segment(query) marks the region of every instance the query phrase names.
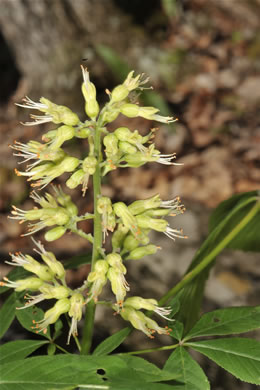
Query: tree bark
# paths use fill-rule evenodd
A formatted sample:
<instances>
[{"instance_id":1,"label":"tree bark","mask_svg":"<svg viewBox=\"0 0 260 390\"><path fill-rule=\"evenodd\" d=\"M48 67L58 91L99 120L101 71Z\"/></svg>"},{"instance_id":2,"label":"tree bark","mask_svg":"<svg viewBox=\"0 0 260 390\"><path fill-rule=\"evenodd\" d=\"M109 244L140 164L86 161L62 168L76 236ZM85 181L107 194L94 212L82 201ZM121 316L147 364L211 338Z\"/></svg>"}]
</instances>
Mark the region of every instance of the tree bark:
<instances>
[{"instance_id":1,"label":"tree bark","mask_svg":"<svg viewBox=\"0 0 260 390\"><path fill-rule=\"evenodd\" d=\"M27 82L27 89L32 94L32 98L39 99L39 94L54 99L62 96L62 100L56 103L64 104L64 96L67 104L71 101L75 105L75 98L72 91L81 78L81 73L79 67L84 57L88 58L87 64L90 69L92 76L100 76L104 70L102 63L97 60L94 49L97 43L106 44L123 51L127 44L127 35L122 34L130 23L129 19L119 11L111 0L0 0L0 28L15 57L17 66Z\"/></svg>"}]
</instances>

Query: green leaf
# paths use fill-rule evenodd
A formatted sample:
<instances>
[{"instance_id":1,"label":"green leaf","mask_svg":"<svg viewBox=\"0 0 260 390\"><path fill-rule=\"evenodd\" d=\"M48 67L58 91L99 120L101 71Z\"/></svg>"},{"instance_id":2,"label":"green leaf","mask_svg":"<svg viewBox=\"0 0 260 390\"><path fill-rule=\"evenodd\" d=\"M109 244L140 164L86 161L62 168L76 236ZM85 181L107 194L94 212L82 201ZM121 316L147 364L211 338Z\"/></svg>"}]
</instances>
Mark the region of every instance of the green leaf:
<instances>
[{"instance_id":1,"label":"green leaf","mask_svg":"<svg viewBox=\"0 0 260 390\"><path fill-rule=\"evenodd\" d=\"M166 362L163 370L170 372L178 372L180 375L179 381L184 382L184 386L183 389L188 390L209 390L210 386L207 378L200 366L198 364L189 354L183 347L179 346L170 356Z\"/></svg>"},{"instance_id":2,"label":"green leaf","mask_svg":"<svg viewBox=\"0 0 260 390\"><path fill-rule=\"evenodd\" d=\"M34 306L29 307L24 309L16 310L16 316L19 322L23 327L29 331L34 333L34 334L38 332L34 328L34 324L39 321L43 319L44 315L44 314L43 310L35 306ZM40 332L39 335L48 338L49 340L51 339L50 332L50 327L48 327L46 333Z\"/></svg>"},{"instance_id":3,"label":"green leaf","mask_svg":"<svg viewBox=\"0 0 260 390\"><path fill-rule=\"evenodd\" d=\"M256 306L254 307L234 307L221 309L217 310L204 314L191 330L185 338L185 340L190 339L195 337L208 336L224 335L235 334L246 332L256 329L260 328L260 306Z\"/></svg>"},{"instance_id":4,"label":"green leaf","mask_svg":"<svg viewBox=\"0 0 260 390\"><path fill-rule=\"evenodd\" d=\"M186 345L201 353L209 358L236 377L243 381L255 384L260 385L260 342L247 338L223 338L221 339L209 340L205 341L189 342Z\"/></svg>"},{"instance_id":5,"label":"green leaf","mask_svg":"<svg viewBox=\"0 0 260 390\"><path fill-rule=\"evenodd\" d=\"M173 319L175 315L180 309L180 302L178 298L176 297L175 297L170 301L168 306L170 307L171 311L170 316L169 314L169 318Z\"/></svg>"},{"instance_id":6,"label":"green leaf","mask_svg":"<svg viewBox=\"0 0 260 390\"><path fill-rule=\"evenodd\" d=\"M91 263L92 255L91 253L85 253L87 254L77 255L72 257L68 259L64 262L64 265L65 269L76 269L85 264L89 264Z\"/></svg>"},{"instance_id":7,"label":"green leaf","mask_svg":"<svg viewBox=\"0 0 260 390\"><path fill-rule=\"evenodd\" d=\"M175 379L176 373L170 373L159 369L155 366L145 361L145 363L140 363L141 357L134 362L135 358L123 358L116 356L107 356L97 357L93 356L63 355L56 355L54 356L40 356L5 364L2 367L2 373L0 381L1 390L36 390L54 390L77 387L90 389L119 390L139 389L150 390L171 390L172 387L165 384L151 383ZM146 364L143 372L142 367Z\"/></svg>"},{"instance_id":8,"label":"green leaf","mask_svg":"<svg viewBox=\"0 0 260 390\"><path fill-rule=\"evenodd\" d=\"M20 340L16 341L12 341L0 346L0 363L1 365L6 363L24 359L26 357L46 343L48 343L48 341L36 340Z\"/></svg>"},{"instance_id":9,"label":"green leaf","mask_svg":"<svg viewBox=\"0 0 260 390\"><path fill-rule=\"evenodd\" d=\"M140 376L144 382L148 382L165 381L180 378L180 374L176 371L160 370L158 367L144 359L136 356L126 355L122 355L119 357L127 363L127 367L133 369L135 373L135 376Z\"/></svg>"},{"instance_id":10,"label":"green leaf","mask_svg":"<svg viewBox=\"0 0 260 390\"><path fill-rule=\"evenodd\" d=\"M181 303L181 308L177 314L176 314L175 318L179 321L184 325L183 333L186 334L189 329L191 329L198 319L201 308L201 304L204 294L204 289L207 280L210 268L209 266L203 270L191 283L185 286L185 287L177 296Z\"/></svg>"},{"instance_id":11,"label":"green leaf","mask_svg":"<svg viewBox=\"0 0 260 390\"><path fill-rule=\"evenodd\" d=\"M54 325L54 331L52 339L55 340L61 335L63 327L63 323L60 318L59 318L57 322Z\"/></svg>"},{"instance_id":12,"label":"green leaf","mask_svg":"<svg viewBox=\"0 0 260 390\"><path fill-rule=\"evenodd\" d=\"M172 332L170 332L170 336L179 341L181 341L183 333L183 324L180 322L176 320L175 322L168 322L168 325L171 330L172 328Z\"/></svg>"},{"instance_id":13,"label":"green leaf","mask_svg":"<svg viewBox=\"0 0 260 390\"><path fill-rule=\"evenodd\" d=\"M228 199L224 201L215 209L210 218L209 225L210 231L214 230L214 228L222 222L233 210L241 205L245 204L245 207L240 208L239 213L235 213L229 221L225 225L221 233L222 237L224 237L230 231L240 222L242 218L248 214L257 201L259 202L260 198L260 191L252 191L245 193L237 194ZM260 225L260 207L258 212L250 222L250 223L246 225L242 231L236 235L232 241L228 243L227 248L237 249L247 251L260 251L260 241L259 237ZM256 200L246 204L249 199Z\"/></svg>"},{"instance_id":14,"label":"green leaf","mask_svg":"<svg viewBox=\"0 0 260 390\"><path fill-rule=\"evenodd\" d=\"M99 344L96 348L93 353L94 356L99 356L106 355L115 350L125 339L130 333L131 332L131 328L129 327L125 327L127 328L124 328L118 332L112 335Z\"/></svg>"},{"instance_id":15,"label":"green leaf","mask_svg":"<svg viewBox=\"0 0 260 390\"><path fill-rule=\"evenodd\" d=\"M1 339L10 326L15 317L16 305L16 294L17 293L13 292L4 303L1 308L0 311L0 319L1 317L0 326L0 337Z\"/></svg>"}]
</instances>

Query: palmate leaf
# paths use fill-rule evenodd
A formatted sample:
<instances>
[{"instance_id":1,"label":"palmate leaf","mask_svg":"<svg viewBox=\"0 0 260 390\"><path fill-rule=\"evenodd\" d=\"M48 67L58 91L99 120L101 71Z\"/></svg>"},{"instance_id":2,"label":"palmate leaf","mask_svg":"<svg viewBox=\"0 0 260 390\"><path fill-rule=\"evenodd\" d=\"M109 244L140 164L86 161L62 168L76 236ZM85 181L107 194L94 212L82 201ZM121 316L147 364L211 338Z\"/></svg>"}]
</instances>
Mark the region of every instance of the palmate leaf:
<instances>
[{"instance_id":1,"label":"palmate leaf","mask_svg":"<svg viewBox=\"0 0 260 390\"><path fill-rule=\"evenodd\" d=\"M10 326L15 317L16 305L16 294L14 291L8 298L2 306L0 310L0 319L1 317L0 324L0 337L1 339Z\"/></svg>"},{"instance_id":2,"label":"palmate leaf","mask_svg":"<svg viewBox=\"0 0 260 390\"><path fill-rule=\"evenodd\" d=\"M209 390L210 386L207 378L203 371L196 361L191 357L184 347L179 346L169 357L165 364L164 369L171 372L178 372L180 375L179 381L184 383L182 387L177 386L176 389L177 390L178 388L186 390Z\"/></svg>"},{"instance_id":3,"label":"palmate leaf","mask_svg":"<svg viewBox=\"0 0 260 390\"><path fill-rule=\"evenodd\" d=\"M44 315L44 314L43 310L36 306L32 306L24 309L17 309L15 313L18 320L21 325L30 332L37 333L36 329L35 328L35 322L37 322L43 319ZM51 339L50 332L50 327L48 327L46 333L40 332L39 335L48 338L46 339ZM18 305L21 306L23 305Z\"/></svg>"},{"instance_id":4,"label":"palmate leaf","mask_svg":"<svg viewBox=\"0 0 260 390\"><path fill-rule=\"evenodd\" d=\"M235 334L246 332L256 329L260 328L260 306L253 307L234 307L221 309L217 310L204 314L191 330L185 338L187 340L195 337L208 336L224 335Z\"/></svg>"},{"instance_id":5,"label":"palmate leaf","mask_svg":"<svg viewBox=\"0 0 260 390\"><path fill-rule=\"evenodd\" d=\"M48 341L36 340L20 340L16 341L11 341L1 346L0 347L0 365L5 364L9 362L14 362L14 361L23 359L39 348L43 345L47 343L48 343Z\"/></svg>"},{"instance_id":6,"label":"palmate leaf","mask_svg":"<svg viewBox=\"0 0 260 390\"><path fill-rule=\"evenodd\" d=\"M129 327L125 327L118 332L114 334L107 338L97 346L93 353L94 356L99 356L106 355L110 353L116 349L125 339L130 333L131 332L131 328Z\"/></svg>"},{"instance_id":7,"label":"palmate leaf","mask_svg":"<svg viewBox=\"0 0 260 390\"><path fill-rule=\"evenodd\" d=\"M157 382L171 380L176 378L177 374L162 370L140 358L131 357L123 358L116 356L97 357L91 356L63 355L57 355L55 356L40 356L5 364L2 367L2 373L0 382L1 390L36 390L46 390L71 388L76 387L92 389L110 390L146 388L148 390L147 384L152 385L148 388L161 390L173 388L165 384L153 386L152 383Z\"/></svg>"},{"instance_id":8,"label":"palmate leaf","mask_svg":"<svg viewBox=\"0 0 260 390\"><path fill-rule=\"evenodd\" d=\"M243 381L258 385L260 385L260 342L252 339L244 338L224 338L212 340L192 342L185 343L186 345L201 353L209 358L239 379Z\"/></svg>"}]
</instances>

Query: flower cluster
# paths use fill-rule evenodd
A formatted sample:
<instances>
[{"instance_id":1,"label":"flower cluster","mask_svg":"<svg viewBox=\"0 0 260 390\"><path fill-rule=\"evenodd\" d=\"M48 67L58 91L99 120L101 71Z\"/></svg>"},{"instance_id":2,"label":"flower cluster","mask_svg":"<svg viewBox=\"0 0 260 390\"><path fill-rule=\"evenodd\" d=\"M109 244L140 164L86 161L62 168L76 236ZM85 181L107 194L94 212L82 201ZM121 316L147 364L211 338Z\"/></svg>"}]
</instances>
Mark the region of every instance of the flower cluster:
<instances>
[{"instance_id":1,"label":"flower cluster","mask_svg":"<svg viewBox=\"0 0 260 390\"><path fill-rule=\"evenodd\" d=\"M47 327L57 321L61 314L67 313L71 318L71 325L68 340L68 344L70 339L71 335L77 336L77 322L82 318L82 311L85 300L83 295L79 292L73 291L67 286L65 278L65 270L62 263L58 261L52 252L47 252L41 242L33 240L38 249L34 249L41 257L43 263L39 262L29 255L24 255L20 253L11 254L12 261L5 263L15 266L21 267L35 275L20 280L12 281L7 278L0 282L0 286L6 286L15 289L16 292L27 290L40 293L36 295L25 294L26 302L24 306L16 309L25 309L38 303L45 300L57 300L53 307L46 311L43 320L34 323L33 329L37 332L47 333Z\"/></svg>"},{"instance_id":2,"label":"flower cluster","mask_svg":"<svg viewBox=\"0 0 260 390\"><path fill-rule=\"evenodd\" d=\"M38 103L26 97L23 104L18 104L18 106L41 111L44 115L31 115L33 122L27 122L23 125L35 125L50 122L61 125L56 129L50 131L42 136L43 143L35 141L30 141L26 144L17 141L10 147L15 151L14 155L23 158L22 163L33 161L26 167L25 171L15 170L17 176L26 176L33 187L44 188L56 178L65 173L72 173L66 184L71 190L82 184L83 196L88 188L89 177L95 173L98 163L102 171L103 176L117 167L139 167L148 162L156 162L167 165L177 165L173 161L176 157L175 153L166 155L162 154L156 149L154 144L144 145L154 137L154 129L146 136L141 136L138 130L132 131L126 127L120 127L112 133L106 135L103 140L105 157L104 161L97 161L94 151L94 136L96 119L99 114L99 106L96 99L96 90L94 84L90 81L88 71L82 67L83 78L82 91L85 101L85 111L90 119L82 123L78 116L65 106L57 105L42 97ZM167 123L175 121L172 117L164 117L157 114L158 109L151 107L141 107L137 104L129 103L129 95L135 90L145 89L141 86L149 80L143 79L143 75L133 76L133 70L127 77L124 83L118 86L109 94L110 100L100 113L99 120L101 128L106 132L104 126L115 119L120 113L131 118L139 116L151 120ZM85 159L81 160L66 153L62 148L63 143L74 138L87 138L89 145L89 154Z\"/></svg>"},{"instance_id":3,"label":"flower cluster","mask_svg":"<svg viewBox=\"0 0 260 390\"><path fill-rule=\"evenodd\" d=\"M47 327L57 321L61 314L67 313L71 320L68 342L71 336L77 336L77 323L81 320L83 307L91 302L100 303L99 298L105 285L109 282L116 301L105 302L128 322L151 338L156 331L160 334L168 334L170 329L161 327L141 310L150 310L167 320L171 309L159 307L157 300L138 297L127 297L130 287L126 279L128 260L138 260L146 256L156 253L159 247L150 242L150 231L163 232L169 239L185 238L181 229L171 228L167 218L186 211L179 198L163 201L158 194L150 198L136 201L128 205L120 201L113 203L111 199L102 195L100 184L101 178L116 168L139 167L149 162L155 162L166 165L179 165L175 162L176 154L161 154L154 144L155 128L146 135L142 135L137 128L133 131L126 127L119 127L109 133L105 125L112 122L121 114L129 118L139 117L167 124L176 121L171 117L165 117L158 114L158 109L154 107L141 107L137 101L137 92L143 90L148 79L141 75L135 76L132 70L123 82L111 91L106 90L109 100L101 110L97 101L95 85L90 81L88 69L82 67L83 81L81 90L85 101L85 112L88 118L82 122L76 113L64 106L56 104L43 97L37 103L26 97L19 106L40 111L43 115L31 115L33 121L23 123L28 126L51 122L59 126L42 135L42 142L31 140L27 143L16 141L11 147L14 151L14 155L23 158L18 164L27 163L25 170L16 170L17 175L26 176L32 187L36 187L40 190L65 173L69 176L66 181L66 186L72 190L81 184L84 196L87 190L90 178L94 176L94 213L78 216L78 209L69 196L58 187L53 186L55 194L46 193L42 196L34 190L30 196L38 206L26 211L14 206L10 218L17 220L21 223L28 222L28 232L24 235L33 234L46 227L45 240L50 241L58 239L68 231L75 233L87 239L94 245L91 271L82 286L74 291L67 286L64 267L51 252L46 252L42 244L34 241L37 247L36 252L42 257L42 264L31 256L20 253L11 254L13 260L9 264L22 267L33 275L24 279L13 281L6 278L0 284L20 291L29 290L30 294L25 295L27 303L21 309L34 305L44 300L56 300L55 305L46 311L42 320L34 324L34 329L38 332L46 332ZM85 139L88 145L87 151L83 158L71 156L63 148L65 143L74 138ZM78 229L77 222L94 218L94 236ZM103 233L103 244L111 231L111 252L107 253L102 244L101 229ZM32 291L38 294L31 296Z\"/></svg>"},{"instance_id":4,"label":"flower cluster","mask_svg":"<svg viewBox=\"0 0 260 390\"><path fill-rule=\"evenodd\" d=\"M89 218L89 215L81 216L77 216L78 212L77 206L72 202L71 197L63 192L60 187L53 186L54 191L56 196L55 197L49 193L45 193L45 196L40 196L37 192L33 191L30 196L35 202L40 205L40 208L36 207L30 210L26 211L14 206L9 218L19 220L20 223L27 221L29 222L28 231L29 232L23 235L29 235L37 232L42 229L51 227L53 227L45 233L45 239L48 241L53 241L61 237L68 230L74 230L77 222ZM40 222L31 222L38 220ZM58 225L55 227L52 226Z\"/></svg>"}]
</instances>

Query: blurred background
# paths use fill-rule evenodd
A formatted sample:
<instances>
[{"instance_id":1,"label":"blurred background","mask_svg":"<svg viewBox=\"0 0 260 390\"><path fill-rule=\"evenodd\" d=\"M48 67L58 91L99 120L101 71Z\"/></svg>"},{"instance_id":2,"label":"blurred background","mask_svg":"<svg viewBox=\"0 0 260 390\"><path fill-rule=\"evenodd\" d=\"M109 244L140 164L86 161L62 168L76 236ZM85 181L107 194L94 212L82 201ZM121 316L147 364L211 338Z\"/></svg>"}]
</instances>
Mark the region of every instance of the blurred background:
<instances>
[{"instance_id":1,"label":"blurred background","mask_svg":"<svg viewBox=\"0 0 260 390\"><path fill-rule=\"evenodd\" d=\"M80 87L82 79L80 64L87 66L92 80L96 85L99 102L106 102L105 88L112 90L132 69L149 76L153 91L147 91L139 98L142 103L160 108L162 115L172 115L180 120L176 123L166 126L139 118L133 120L121 116L109 126L112 130L123 125L147 133L151 127L159 126L155 143L163 153L177 152L177 161L185 164L178 167L167 167L150 164L138 169L115 171L109 174L104 184L103 193L117 200L128 202L160 193L164 200L180 195L187 209L185 214L174 219L170 225L183 228L189 239L172 242L158 234L153 239L163 248L158 255L130 264L131 293L158 298L179 280L207 233L208 218L212 209L220 202L236 193L260 188L260 0L22 0L0 0L0 207L1 277L11 269L4 263L10 251L32 252L31 238L19 236L26 232L26 227L6 218L13 203L27 210L35 205L28 198L31 189L24 179L15 176L14 171L17 161L8 145L15 141L27 142L31 139L41 140L41 135L54 126L47 125L23 127L19 122L28 120L30 112L13 105L27 95L37 102L42 95L58 104L67 105L84 120L84 108ZM208 310L229 305L259 304L260 263L257 255L226 251L218 260L207 287L204 309ZM72 235L67 235L47 246L49 250L54 250L60 260L90 250L86 241ZM214 365L204 361L207 372L216 390L253 389L257 387L237 382ZM122 324L112 316L111 325L103 324L104 313L98 311L96 336L97 340L119 329ZM92 210L91 187L83 199L79 189L70 193L82 213ZM80 271L72 270L69 275L71 285L78 286L90 270L85 265ZM86 143L73 141L67 145L70 154L81 157L86 155ZM150 341L136 332L129 342L140 348L150 347ZM83 229L91 232L91 226L84 224ZM61 177L58 183L63 184L67 177Z\"/></svg>"}]
</instances>

